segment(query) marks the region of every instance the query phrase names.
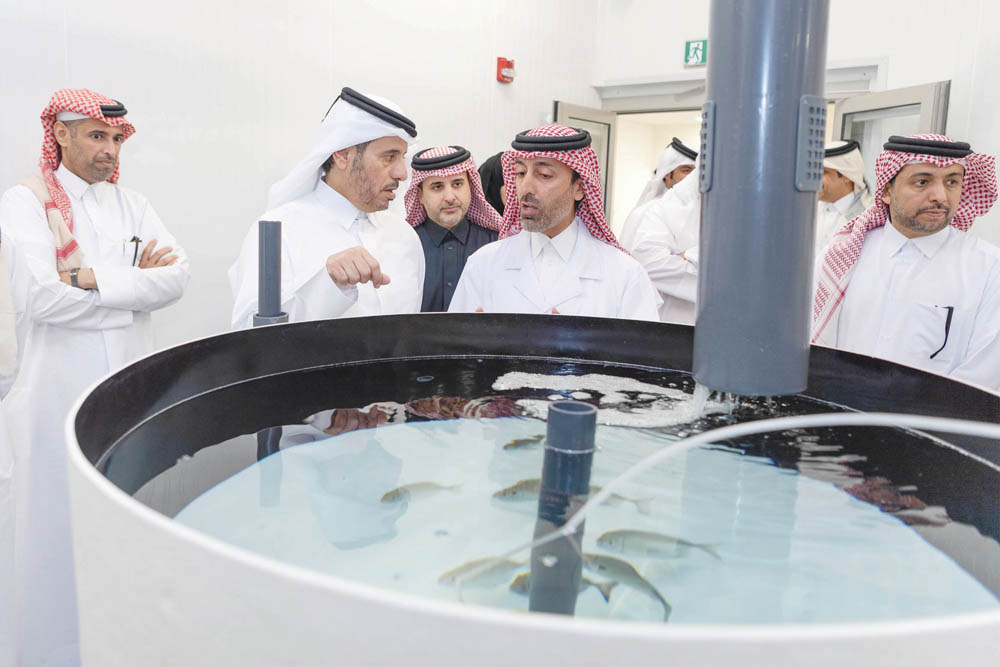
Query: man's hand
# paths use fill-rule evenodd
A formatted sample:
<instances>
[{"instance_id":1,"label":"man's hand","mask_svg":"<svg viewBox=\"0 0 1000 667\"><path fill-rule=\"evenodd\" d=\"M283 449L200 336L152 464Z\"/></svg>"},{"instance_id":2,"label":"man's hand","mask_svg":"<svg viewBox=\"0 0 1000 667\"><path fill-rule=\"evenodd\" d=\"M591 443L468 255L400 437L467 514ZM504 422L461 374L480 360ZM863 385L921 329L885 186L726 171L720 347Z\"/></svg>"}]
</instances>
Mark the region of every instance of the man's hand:
<instances>
[{"instance_id":1,"label":"man's hand","mask_svg":"<svg viewBox=\"0 0 1000 667\"><path fill-rule=\"evenodd\" d=\"M97 289L98 285L92 269L90 268L80 268L77 274L77 281L80 289ZM58 273L62 282L68 285L72 285L69 271L63 271Z\"/></svg>"},{"instance_id":2,"label":"man's hand","mask_svg":"<svg viewBox=\"0 0 1000 667\"><path fill-rule=\"evenodd\" d=\"M138 267L143 269L169 266L177 261L177 256L168 254L172 251L172 247L165 247L153 253L158 241L154 239L148 243L143 251L138 263Z\"/></svg>"},{"instance_id":3,"label":"man's hand","mask_svg":"<svg viewBox=\"0 0 1000 667\"><path fill-rule=\"evenodd\" d=\"M374 287L378 288L390 283L390 277L381 271L378 261L364 248L359 245L328 257L326 261L326 269L333 282L340 286L349 286L370 281Z\"/></svg>"}]
</instances>

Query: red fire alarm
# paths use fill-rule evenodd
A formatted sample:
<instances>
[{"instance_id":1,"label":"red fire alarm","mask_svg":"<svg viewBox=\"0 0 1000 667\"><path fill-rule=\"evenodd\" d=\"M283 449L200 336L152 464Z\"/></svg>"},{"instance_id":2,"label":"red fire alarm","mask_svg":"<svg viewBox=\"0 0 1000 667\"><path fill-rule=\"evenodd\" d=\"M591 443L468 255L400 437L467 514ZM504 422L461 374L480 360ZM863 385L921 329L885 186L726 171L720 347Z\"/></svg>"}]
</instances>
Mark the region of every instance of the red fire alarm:
<instances>
[{"instance_id":1,"label":"red fire alarm","mask_svg":"<svg viewBox=\"0 0 1000 667\"><path fill-rule=\"evenodd\" d=\"M513 82L515 74L514 67L514 62L515 61L501 57L497 57L497 71L496 76L498 81L502 83L509 83Z\"/></svg>"}]
</instances>

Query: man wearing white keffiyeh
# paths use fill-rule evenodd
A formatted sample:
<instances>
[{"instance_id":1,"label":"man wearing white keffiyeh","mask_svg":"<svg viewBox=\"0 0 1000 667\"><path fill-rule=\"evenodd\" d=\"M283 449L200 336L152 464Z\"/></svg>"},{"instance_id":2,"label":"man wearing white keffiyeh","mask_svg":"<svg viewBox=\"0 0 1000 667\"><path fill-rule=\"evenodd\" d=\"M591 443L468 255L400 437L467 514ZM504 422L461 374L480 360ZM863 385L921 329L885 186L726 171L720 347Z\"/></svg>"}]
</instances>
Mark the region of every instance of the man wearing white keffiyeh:
<instances>
[{"instance_id":1,"label":"man wearing white keffiyeh","mask_svg":"<svg viewBox=\"0 0 1000 667\"><path fill-rule=\"evenodd\" d=\"M663 197L695 170L697 152L684 144L675 136L662 154L652 178L647 184L635 206L626 219L618 236L621 245L631 252L635 244L635 237L643 219L653 203Z\"/></svg>"},{"instance_id":2,"label":"man wearing white keffiyeh","mask_svg":"<svg viewBox=\"0 0 1000 667\"><path fill-rule=\"evenodd\" d=\"M405 154L417 135L416 126L389 100L367 96L345 87L322 121L312 151L284 178L271 188L268 199L269 210L259 219L281 221L281 306L292 321L413 312L419 311L424 277L424 257L418 237L408 223L387 209L400 183L407 178ZM255 223L245 238L239 258L228 272L234 299L231 327L248 328L258 307L258 231Z\"/></svg>"},{"instance_id":3,"label":"man wearing white keffiyeh","mask_svg":"<svg viewBox=\"0 0 1000 667\"><path fill-rule=\"evenodd\" d=\"M977 217L989 211L998 196L994 157L972 152L968 144L939 135L891 136L876 162L875 205L841 227L834 237L818 269L813 325L813 341L946 375L993 389L1000 388L1000 249L965 233Z\"/></svg>"}]
</instances>

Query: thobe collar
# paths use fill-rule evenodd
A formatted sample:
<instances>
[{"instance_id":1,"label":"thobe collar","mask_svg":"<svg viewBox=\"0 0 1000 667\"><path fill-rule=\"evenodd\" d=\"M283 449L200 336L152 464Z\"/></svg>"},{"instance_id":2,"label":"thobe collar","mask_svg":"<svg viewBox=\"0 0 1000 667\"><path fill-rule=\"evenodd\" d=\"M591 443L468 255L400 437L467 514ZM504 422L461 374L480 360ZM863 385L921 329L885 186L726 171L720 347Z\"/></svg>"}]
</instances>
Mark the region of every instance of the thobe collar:
<instances>
[{"instance_id":1,"label":"thobe collar","mask_svg":"<svg viewBox=\"0 0 1000 667\"><path fill-rule=\"evenodd\" d=\"M841 215L846 217L848 211L859 194L856 190L853 190L837 200L833 202L824 202L825 207L828 209L834 209Z\"/></svg>"},{"instance_id":2,"label":"thobe collar","mask_svg":"<svg viewBox=\"0 0 1000 667\"><path fill-rule=\"evenodd\" d=\"M463 245L467 243L470 230L470 223L465 216L462 220L450 229L446 229L429 218L425 218L423 225L429 237L436 247L440 247L450 233L458 241Z\"/></svg>"},{"instance_id":3,"label":"thobe collar","mask_svg":"<svg viewBox=\"0 0 1000 667\"><path fill-rule=\"evenodd\" d=\"M342 195L327 184L324 180L320 179L314 191L318 201L333 214L333 219L346 230L350 230L355 220L360 217L367 218L367 214L363 213L353 204Z\"/></svg>"},{"instance_id":4,"label":"thobe collar","mask_svg":"<svg viewBox=\"0 0 1000 667\"><path fill-rule=\"evenodd\" d=\"M60 163L60 165L54 172L60 183L68 193L76 199L81 200L89 188L92 189L96 198L100 201L100 195L105 189L107 181L101 181L92 184L88 183L66 167L64 163Z\"/></svg>"},{"instance_id":5,"label":"thobe collar","mask_svg":"<svg viewBox=\"0 0 1000 667\"><path fill-rule=\"evenodd\" d=\"M556 236L552 238L540 232L529 232L532 258L537 258L546 246L551 245L561 259L565 262L569 261L576 244L578 229L580 225L580 220L578 216L573 219L570 225Z\"/></svg>"},{"instance_id":6,"label":"thobe collar","mask_svg":"<svg viewBox=\"0 0 1000 667\"><path fill-rule=\"evenodd\" d=\"M946 226L943 230L930 235L910 239L899 232L889 220L884 226L885 231L882 241L882 252L884 257L891 258L902 252L909 242L926 258L930 259L944 246L952 232L951 225Z\"/></svg>"},{"instance_id":7,"label":"thobe collar","mask_svg":"<svg viewBox=\"0 0 1000 667\"><path fill-rule=\"evenodd\" d=\"M551 307L558 307L573 298L583 294L582 279L600 280L605 278L598 245L604 242L591 235L587 228L577 216L570 226L554 239L550 239L546 236L524 230L509 239L503 250L506 256L503 263L505 269L518 271L512 282L513 288L537 307L546 310ZM547 299L539 283L536 271L531 269L536 257L546 245L552 245L556 252L567 261L567 270L555 284L551 299ZM572 254L573 262L568 262ZM536 239L537 235L545 238Z\"/></svg>"}]
</instances>

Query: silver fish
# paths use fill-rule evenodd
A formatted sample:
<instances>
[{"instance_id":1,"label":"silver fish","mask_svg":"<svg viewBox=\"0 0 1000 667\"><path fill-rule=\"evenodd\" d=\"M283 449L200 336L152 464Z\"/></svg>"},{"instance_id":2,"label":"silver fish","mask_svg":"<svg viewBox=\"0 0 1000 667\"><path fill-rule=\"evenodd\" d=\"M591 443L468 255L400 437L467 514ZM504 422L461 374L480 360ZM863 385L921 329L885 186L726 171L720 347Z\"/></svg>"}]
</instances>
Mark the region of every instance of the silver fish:
<instances>
[{"instance_id":1,"label":"silver fish","mask_svg":"<svg viewBox=\"0 0 1000 667\"><path fill-rule=\"evenodd\" d=\"M437 582L443 585L456 585L460 579L463 587L489 587L501 585L507 582L515 571L523 567L526 563L512 560L493 557L487 557L470 561L440 575Z\"/></svg>"},{"instance_id":2,"label":"silver fish","mask_svg":"<svg viewBox=\"0 0 1000 667\"><path fill-rule=\"evenodd\" d=\"M618 582L613 580L597 583L585 577L581 577L579 592L583 592L587 587L592 586L598 589L605 601L609 601L611 592ZM510 590L518 594L527 595L530 591L531 572L524 572L516 576L509 585Z\"/></svg>"},{"instance_id":3,"label":"silver fish","mask_svg":"<svg viewBox=\"0 0 1000 667\"><path fill-rule=\"evenodd\" d=\"M632 557L645 557L668 558L682 556L690 549L698 549L721 561L721 558L711 545L693 542L680 538L664 534L646 531L634 530L617 530L606 532L598 537L597 544L606 550L623 554Z\"/></svg>"},{"instance_id":4,"label":"silver fish","mask_svg":"<svg viewBox=\"0 0 1000 667\"><path fill-rule=\"evenodd\" d=\"M381 503L387 503L408 502L412 500L416 500L436 493L443 490L456 491L461 487L461 484L449 485L442 485L435 482L418 482L401 486L386 492L381 498Z\"/></svg>"},{"instance_id":5,"label":"silver fish","mask_svg":"<svg viewBox=\"0 0 1000 667\"><path fill-rule=\"evenodd\" d=\"M504 450L517 449L534 445L543 441L545 437L545 434L541 434L531 437L513 440L507 443L503 447Z\"/></svg>"},{"instance_id":6,"label":"silver fish","mask_svg":"<svg viewBox=\"0 0 1000 667\"><path fill-rule=\"evenodd\" d=\"M663 622L667 621L672 610L671 606L662 596L657 589L638 572L631 564L619 559L603 555L583 553L583 564L584 568L599 574L604 578L614 580L626 586L641 592L655 599L663 606L664 612Z\"/></svg>"},{"instance_id":7,"label":"silver fish","mask_svg":"<svg viewBox=\"0 0 1000 667\"><path fill-rule=\"evenodd\" d=\"M511 486L500 490L494 493L493 497L506 501L514 502L537 501L541 486L541 480L536 478L522 480ZM622 496L613 492L605 503L612 506L623 503L633 503L641 514L650 514L650 504L653 499L635 499ZM591 485L589 489L589 495L593 496L601 491L601 486Z\"/></svg>"},{"instance_id":8,"label":"silver fish","mask_svg":"<svg viewBox=\"0 0 1000 667\"><path fill-rule=\"evenodd\" d=\"M537 500L541 485L541 480L537 478L522 480L513 485L495 492L492 497L503 500L517 502Z\"/></svg>"}]
</instances>

